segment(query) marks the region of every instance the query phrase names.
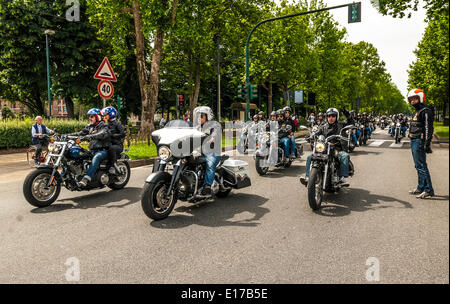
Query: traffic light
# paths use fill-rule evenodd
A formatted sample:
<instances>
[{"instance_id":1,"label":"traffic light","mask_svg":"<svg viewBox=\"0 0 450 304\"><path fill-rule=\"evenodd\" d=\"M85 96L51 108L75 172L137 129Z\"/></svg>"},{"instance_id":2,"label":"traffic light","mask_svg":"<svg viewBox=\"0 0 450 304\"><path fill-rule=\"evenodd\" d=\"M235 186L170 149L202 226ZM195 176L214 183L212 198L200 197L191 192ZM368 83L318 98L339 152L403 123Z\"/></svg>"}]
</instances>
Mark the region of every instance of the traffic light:
<instances>
[{"instance_id":1,"label":"traffic light","mask_svg":"<svg viewBox=\"0 0 450 304\"><path fill-rule=\"evenodd\" d=\"M178 95L179 99L179 107L180 109L184 109L184 103L185 99L184 98L184 94L180 94Z\"/></svg>"},{"instance_id":2,"label":"traffic light","mask_svg":"<svg viewBox=\"0 0 450 304\"><path fill-rule=\"evenodd\" d=\"M250 100L251 100L258 97L258 86L256 85L249 84Z\"/></svg>"},{"instance_id":3,"label":"traffic light","mask_svg":"<svg viewBox=\"0 0 450 304\"><path fill-rule=\"evenodd\" d=\"M316 94L313 92L308 92L308 97L307 104L310 105L315 106L316 104Z\"/></svg>"},{"instance_id":4,"label":"traffic light","mask_svg":"<svg viewBox=\"0 0 450 304\"><path fill-rule=\"evenodd\" d=\"M361 2L357 2L359 3L350 4L348 7L348 23L362 22L361 21Z\"/></svg>"},{"instance_id":5,"label":"traffic light","mask_svg":"<svg viewBox=\"0 0 450 304\"><path fill-rule=\"evenodd\" d=\"M240 98L245 99L245 95L246 91L244 86L240 85L237 88L237 98Z\"/></svg>"}]
</instances>

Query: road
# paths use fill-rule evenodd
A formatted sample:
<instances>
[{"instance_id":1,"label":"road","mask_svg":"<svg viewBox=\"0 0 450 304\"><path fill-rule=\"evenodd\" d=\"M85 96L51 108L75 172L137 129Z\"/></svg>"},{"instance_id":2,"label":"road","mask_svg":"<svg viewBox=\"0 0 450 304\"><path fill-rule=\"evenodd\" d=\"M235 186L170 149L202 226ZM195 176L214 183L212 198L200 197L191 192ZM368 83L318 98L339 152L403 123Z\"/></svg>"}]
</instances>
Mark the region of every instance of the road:
<instances>
[{"instance_id":1,"label":"road","mask_svg":"<svg viewBox=\"0 0 450 304\"><path fill-rule=\"evenodd\" d=\"M366 280L366 273L371 266L365 263L374 259L379 262L379 283L449 283L449 150L433 146L435 152L427 157L437 197L431 200L418 200L406 192L416 186L417 177L408 143L392 147L391 137L378 129L367 147L358 148L351 156L357 173L350 180L351 186L336 195L327 195L321 211L312 212L307 203L306 188L299 183L299 176L304 173L306 154L289 168L272 170L264 178L257 175L252 157L239 157L250 162L252 187L235 191L227 198L200 204L179 203L167 220L153 222L145 216L140 207L140 193L146 177L151 171L151 166L134 168L128 186L120 191L102 190L87 192L69 192L63 188L59 200L49 207L40 209L30 206L22 195L22 182L27 172L0 176L0 261L0 283L66 283L67 259L74 257L80 262L80 283L377 283Z\"/></svg>"}]
</instances>

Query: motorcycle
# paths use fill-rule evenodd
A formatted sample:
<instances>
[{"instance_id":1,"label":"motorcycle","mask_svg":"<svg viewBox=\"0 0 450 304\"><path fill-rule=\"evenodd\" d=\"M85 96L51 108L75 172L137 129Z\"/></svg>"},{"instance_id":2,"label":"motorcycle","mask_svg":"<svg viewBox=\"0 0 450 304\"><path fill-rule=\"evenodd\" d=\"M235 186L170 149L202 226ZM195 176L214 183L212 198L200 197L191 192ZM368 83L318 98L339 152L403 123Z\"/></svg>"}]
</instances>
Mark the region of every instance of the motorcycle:
<instances>
[{"instance_id":1,"label":"motorcycle","mask_svg":"<svg viewBox=\"0 0 450 304\"><path fill-rule=\"evenodd\" d=\"M206 159L197 151L196 142L201 142L206 138L205 134L191 127L184 127L180 124L174 127L161 129L152 133L152 139L158 150L158 157L154 165L154 171L147 178L142 192L141 205L145 215L154 220L162 220L169 216L178 200L193 203L211 199L201 195L200 187L203 185L206 173ZM222 155L216 167L215 179L211 188L214 197L222 198L228 196L232 189L239 189L251 186L249 175L248 163L244 161L231 159L226 155ZM172 152L171 148L183 146L188 148ZM172 165L173 169L169 173L168 166Z\"/></svg>"},{"instance_id":2,"label":"motorcycle","mask_svg":"<svg viewBox=\"0 0 450 304\"><path fill-rule=\"evenodd\" d=\"M128 163L130 158L123 152L118 156L116 171L118 168L118 174L110 174L108 171L108 159L102 161L97 171L90 182L84 187L80 186L79 183L87 171L94 155L91 151L86 150L80 146L80 140L77 136L57 135L50 137L50 143L47 148L49 152L45 163L29 173L25 179L23 186L23 192L26 199L31 205L41 208L51 205L58 198L62 186L71 191L82 191L105 187L106 186L114 190L119 190L126 186L130 178L131 170Z\"/></svg>"},{"instance_id":3,"label":"motorcycle","mask_svg":"<svg viewBox=\"0 0 450 304\"><path fill-rule=\"evenodd\" d=\"M349 153L353 152L356 146L353 139L353 133L357 128L357 127L353 125L348 125L350 126L346 126L345 134L347 138L347 139L343 145L344 151L348 152Z\"/></svg>"},{"instance_id":4,"label":"motorcycle","mask_svg":"<svg viewBox=\"0 0 450 304\"><path fill-rule=\"evenodd\" d=\"M385 119L381 119L380 124L381 131L382 130L384 130L386 126L386 122Z\"/></svg>"},{"instance_id":5,"label":"motorcycle","mask_svg":"<svg viewBox=\"0 0 450 304\"><path fill-rule=\"evenodd\" d=\"M309 143L311 150L313 150L313 145L315 141L316 137L316 135L315 135L319 129L319 126L317 125L312 126L311 128L301 125L300 128L300 129L309 131L309 134L305 136L305 140Z\"/></svg>"},{"instance_id":6,"label":"motorcycle","mask_svg":"<svg viewBox=\"0 0 450 304\"><path fill-rule=\"evenodd\" d=\"M237 148L239 152L243 154L247 152L250 146L250 147L255 146L255 142L257 137L258 126L253 124L253 122L250 122L245 125L242 129L242 131L237 144ZM249 140L250 142L251 140L250 144L249 146Z\"/></svg>"},{"instance_id":7,"label":"motorcycle","mask_svg":"<svg viewBox=\"0 0 450 304\"><path fill-rule=\"evenodd\" d=\"M338 192L341 187L339 184L339 170L338 151L332 142L334 139L338 139L342 141L347 141L348 139L341 135L333 135L326 138L321 134L317 139L314 145L314 148L311 160L311 167L307 189L309 206L314 210L319 209L323 200L324 192L331 193ZM349 176L354 176L354 166L350 159L349 164ZM349 126L342 129L341 132L350 129Z\"/></svg>"},{"instance_id":8,"label":"motorcycle","mask_svg":"<svg viewBox=\"0 0 450 304\"><path fill-rule=\"evenodd\" d=\"M400 143L401 139L402 138L403 138L401 131L401 123L397 122L396 124L395 122L395 126L394 135L395 143Z\"/></svg>"},{"instance_id":9,"label":"motorcycle","mask_svg":"<svg viewBox=\"0 0 450 304\"><path fill-rule=\"evenodd\" d=\"M290 158L287 158L284 152L283 145L280 136L278 136L279 131L284 131L289 132L293 129L289 124L285 130L281 129L268 131L260 133L258 137L258 143L256 152L254 157L256 169L257 173L261 176L267 174L268 170L272 167L282 167L289 168L294 160ZM303 154L303 147L296 145L295 150L295 157L298 158Z\"/></svg>"},{"instance_id":10,"label":"motorcycle","mask_svg":"<svg viewBox=\"0 0 450 304\"><path fill-rule=\"evenodd\" d=\"M359 144L360 146L365 145L367 144L368 136L368 130L367 132L366 127L368 127L368 124L362 125L364 124L360 124L359 127L360 131Z\"/></svg>"}]
</instances>

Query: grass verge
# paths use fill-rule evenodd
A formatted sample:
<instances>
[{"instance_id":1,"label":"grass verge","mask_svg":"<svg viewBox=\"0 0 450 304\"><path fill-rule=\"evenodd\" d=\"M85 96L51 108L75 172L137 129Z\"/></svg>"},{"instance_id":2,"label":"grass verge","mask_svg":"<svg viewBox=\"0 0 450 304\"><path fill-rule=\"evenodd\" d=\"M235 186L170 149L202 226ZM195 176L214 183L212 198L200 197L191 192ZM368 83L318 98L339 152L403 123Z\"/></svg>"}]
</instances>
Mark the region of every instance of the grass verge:
<instances>
[{"instance_id":1,"label":"grass verge","mask_svg":"<svg viewBox=\"0 0 450 304\"><path fill-rule=\"evenodd\" d=\"M448 138L449 136L449 126L443 126L443 122L434 122L434 131L439 137L444 138Z\"/></svg>"}]
</instances>

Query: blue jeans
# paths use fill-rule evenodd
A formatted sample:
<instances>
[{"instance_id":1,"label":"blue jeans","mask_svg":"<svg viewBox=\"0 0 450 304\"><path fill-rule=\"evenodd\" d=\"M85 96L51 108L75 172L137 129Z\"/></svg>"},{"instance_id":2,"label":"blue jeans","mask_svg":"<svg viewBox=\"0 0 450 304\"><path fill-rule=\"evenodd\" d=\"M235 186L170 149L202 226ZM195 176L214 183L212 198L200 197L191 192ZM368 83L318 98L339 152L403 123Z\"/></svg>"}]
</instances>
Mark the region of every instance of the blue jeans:
<instances>
[{"instance_id":1,"label":"blue jeans","mask_svg":"<svg viewBox=\"0 0 450 304\"><path fill-rule=\"evenodd\" d=\"M426 159L426 155L424 145L424 143L420 137L416 139L410 139L411 145L411 149L414 162L418 175L418 184L417 188L418 190L427 192L434 195L434 190L432 186L431 177L427 166Z\"/></svg>"},{"instance_id":2,"label":"blue jeans","mask_svg":"<svg viewBox=\"0 0 450 304\"><path fill-rule=\"evenodd\" d=\"M354 144L356 145L358 144L359 132L360 134L359 130L354 131L352 132Z\"/></svg>"},{"instance_id":3,"label":"blue jeans","mask_svg":"<svg viewBox=\"0 0 450 304\"><path fill-rule=\"evenodd\" d=\"M368 131L368 136L371 137L372 131L370 127L365 127L365 130Z\"/></svg>"},{"instance_id":4,"label":"blue jeans","mask_svg":"<svg viewBox=\"0 0 450 304\"><path fill-rule=\"evenodd\" d=\"M406 133L407 127L405 126L401 126L401 133L403 137L406 137ZM395 125L393 128L392 126L391 133L391 134L395 135L395 127L396 129Z\"/></svg>"},{"instance_id":5,"label":"blue jeans","mask_svg":"<svg viewBox=\"0 0 450 304\"><path fill-rule=\"evenodd\" d=\"M338 160L340 164L339 173L340 177L348 177L349 175L349 165L350 157L348 153L344 151L339 151L338 156ZM307 157L306 166L306 170L305 175L307 178L309 177L310 169L312 154L311 154Z\"/></svg>"},{"instance_id":6,"label":"blue jeans","mask_svg":"<svg viewBox=\"0 0 450 304\"><path fill-rule=\"evenodd\" d=\"M94 156L86 174L88 176L91 178L93 177L99 167L100 163L108 157L108 152L106 151L97 151L99 152L95 152Z\"/></svg>"},{"instance_id":7,"label":"blue jeans","mask_svg":"<svg viewBox=\"0 0 450 304\"><path fill-rule=\"evenodd\" d=\"M290 155L290 138L286 137L283 137L281 140L282 143L285 156L285 157L289 157Z\"/></svg>"},{"instance_id":8,"label":"blue jeans","mask_svg":"<svg viewBox=\"0 0 450 304\"><path fill-rule=\"evenodd\" d=\"M210 153L210 154L205 155L206 165L206 171L204 183L206 185L211 185L213 184L215 175L216 167L219 162L221 158L221 156L214 153Z\"/></svg>"},{"instance_id":9,"label":"blue jeans","mask_svg":"<svg viewBox=\"0 0 450 304\"><path fill-rule=\"evenodd\" d=\"M295 139L294 135L291 135L290 141L290 145L291 151L290 149L291 155L295 154L295 150L296 146Z\"/></svg>"}]
</instances>

